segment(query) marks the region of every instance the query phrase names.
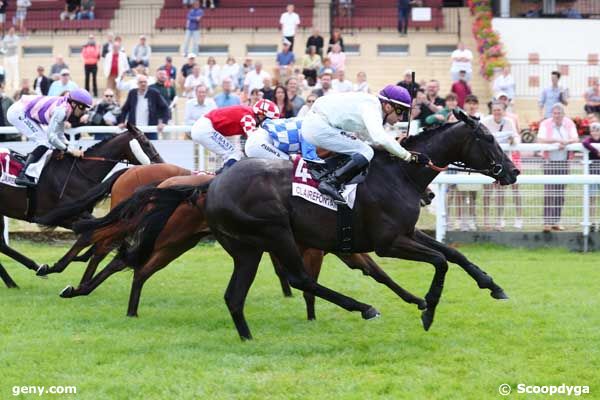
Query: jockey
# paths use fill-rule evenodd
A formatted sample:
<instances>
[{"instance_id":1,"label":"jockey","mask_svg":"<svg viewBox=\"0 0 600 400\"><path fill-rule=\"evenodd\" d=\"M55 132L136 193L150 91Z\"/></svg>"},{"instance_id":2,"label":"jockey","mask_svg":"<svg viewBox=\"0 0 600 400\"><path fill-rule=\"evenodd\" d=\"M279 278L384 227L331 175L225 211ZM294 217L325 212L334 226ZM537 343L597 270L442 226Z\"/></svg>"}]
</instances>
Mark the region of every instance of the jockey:
<instances>
[{"instance_id":1,"label":"jockey","mask_svg":"<svg viewBox=\"0 0 600 400\"><path fill-rule=\"evenodd\" d=\"M303 158L313 161L320 161L314 146L303 139L302 134L302 118L290 118L284 119L266 120L261 127L256 129L248 138L245 145L245 153L249 157L289 160L289 155L294 154L301 153Z\"/></svg>"},{"instance_id":2,"label":"jockey","mask_svg":"<svg viewBox=\"0 0 600 400\"><path fill-rule=\"evenodd\" d=\"M410 110L412 100L408 91L401 86L387 85L377 96L361 92L353 93L337 93L318 98L303 120L303 135L306 140L315 146L338 153L350 155L350 160L321 181L318 190L340 202L344 202L340 192L343 184L348 182L367 168L374 155L374 151L371 145L383 148L393 155L408 162L425 165L429 163L428 157L419 153L411 153L405 149L384 130L383 126L386 122L392 124L396 123L402 115Z\"/></svg>"},{"instance_id":3,"label":"jockey","mask_svg":"<svg viewBox=\"0 0 600 400\"><path fill-rule=\"evenodd\" d=\"M266 119L270 119L279 118L280 113L276 104L269 100L260 99L253 107L238 105L215 109L198 119L193 125L191 131L191 138L214 153L224 158L224 169L230 166L242 158L242 152L236 149L233 144L226 139L225 136L247 135L256 129L257 125L261 123Z\"/></svg>"},{"instance_id":4,"label":"jockey","mask_svg":"<svg viewBox=\"0 0 600 400\"><path fill-rule=\"evenodd\" d=\"M7 120L30 140L34 141L37 146L27 157L25 164L15 180L16 184L24 186L32 186L36 184L25 175L28 166L38 161L46 152L50 148L55 148L69 153L76 157L83 157L83 151L69 147L69 143L64 134L64 122L77 123L82 115L92 106L93 98L86 90L77 88L62 96L49 96L25 95L17 102L10 106L7 112ZM47 130L42 129L41 125L47 125Z\"/></svg>"}]
</instances>

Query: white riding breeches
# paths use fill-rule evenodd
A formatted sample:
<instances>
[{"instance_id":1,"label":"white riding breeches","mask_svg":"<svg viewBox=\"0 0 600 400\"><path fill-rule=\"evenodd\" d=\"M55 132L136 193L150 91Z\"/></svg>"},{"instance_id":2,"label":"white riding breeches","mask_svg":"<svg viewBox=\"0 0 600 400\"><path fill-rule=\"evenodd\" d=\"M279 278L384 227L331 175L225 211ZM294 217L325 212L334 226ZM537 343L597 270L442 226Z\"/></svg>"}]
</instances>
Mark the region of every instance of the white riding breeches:
<instances>
[{"instance_id":1,"label":"white riding breeches","mask_svg":"<svg viewBox=\"0 0 600 400\"><path fill-rule=\"evenodd\" d=\"M245 152L248 157L264 158L269 159L282 159L289 160L289 155L275 147L272 138L267 131L261 128L257 128L247 138L245 146Z\"/></svg>"},{"instance_id":2,"label":"white riding breeches","mask_svg":"<svg viewBox=\"0 0 600 400\"><path fill-rule=\"evenodd\" d=\"M36 146L43 145L50 147L47 134L37 122L27 117L25 113L25 107L21 102L16 102L7 109L7 120L12 125L21 133L25 135L29 140L34 142Z\"/></svg>"},{"instance_id":3,"label":"white riding breeches","mask_svg":"<svg viewBox=\"0 0 600 400\"><path fill-rule=\"evenodd\" d=\"M229 140L214 129L211 121L207 118L201 116L193 125L191 131L191 138L196 142L200 144L212 152L222 157L225 162L231 159L234 159L238 161L242 158L242 154Z\"/></svg>"},{"instance_id":4,"label":"white riding breeches","mask_svg":"<svg viewBox=\"0 0 600 400\"><path fill-rule=\"evenodd\" d=\"M303 138L314 146L338 153L349 155L358 153L362 155L369 161L374 157L374 149L366 143L352 135L352 134L331 126L323 116L317 113L310 111L305 117L302 124L302 132Z\"/></svg>"}]
</instances>

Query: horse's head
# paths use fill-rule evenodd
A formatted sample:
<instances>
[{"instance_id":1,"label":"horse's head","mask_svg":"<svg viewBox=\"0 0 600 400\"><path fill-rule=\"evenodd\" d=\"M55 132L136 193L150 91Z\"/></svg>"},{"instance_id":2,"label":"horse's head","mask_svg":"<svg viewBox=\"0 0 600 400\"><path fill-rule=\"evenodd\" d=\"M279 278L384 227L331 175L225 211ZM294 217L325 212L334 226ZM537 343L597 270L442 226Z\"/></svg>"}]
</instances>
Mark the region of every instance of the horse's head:
<instances>
[{"instance_id":1,"label":"horse's head","mask_svg":"<svg viewBox=\"0 0 600 400\"><path fill-rule=\"evenodd\" d=\"M455 109L453 112L456 118L464 123L463 127L456 126L456 129L463 129L467 131L466 138L461 147L460 159L455 161L460 161L464 163L466 167L478 170L482 173L495 179L502 185L508 185L516 182L516 177L521 173L519 171L501 148L498 143L488 129L476 119L470 117L464 111Z\"/></svg>"},{"instance_id":2,"label":"horse's head","mask_svg":"<svg viewBox=\"0 0 600 400\"><path fill-rule=\"evenodd\" d=\"M122 135L127 135L130 139L124 155L127 160L136 165L144 165L152 163L164 163L164 161L153 145L151 141L134 125L127 123L127 132Z\"/></svg>"}]
</instances>

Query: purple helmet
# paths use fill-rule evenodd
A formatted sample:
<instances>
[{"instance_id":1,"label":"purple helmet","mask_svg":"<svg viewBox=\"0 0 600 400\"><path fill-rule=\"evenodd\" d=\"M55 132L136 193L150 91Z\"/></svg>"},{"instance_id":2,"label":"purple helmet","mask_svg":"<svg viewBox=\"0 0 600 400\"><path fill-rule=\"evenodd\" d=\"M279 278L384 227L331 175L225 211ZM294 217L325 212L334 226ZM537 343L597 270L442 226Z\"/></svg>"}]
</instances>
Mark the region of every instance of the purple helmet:
<instances>
[{"instance_id":1,"label":"purple helmet","mask_svg":"<svg viewBox=\"0 0 600 400\"><path fill-rule=\"evenodd\" d=\"M407 89L403 87L390 84L380 91L378 97L382 100L388 102L408 108L410 108L412 101L411 96Z\"/></svg>"},{"instance_id":2,"label":"purple helmet","mask_svg":"<svg viewBox=\"0 0 600 400\"><path fill-rule=\"evenodd\" d=\"M93 106L93 99L87 90L78 88L69 92L68 96L70 100L77 103L85 106L89 108Z\"/></svg>"}]
</instances>

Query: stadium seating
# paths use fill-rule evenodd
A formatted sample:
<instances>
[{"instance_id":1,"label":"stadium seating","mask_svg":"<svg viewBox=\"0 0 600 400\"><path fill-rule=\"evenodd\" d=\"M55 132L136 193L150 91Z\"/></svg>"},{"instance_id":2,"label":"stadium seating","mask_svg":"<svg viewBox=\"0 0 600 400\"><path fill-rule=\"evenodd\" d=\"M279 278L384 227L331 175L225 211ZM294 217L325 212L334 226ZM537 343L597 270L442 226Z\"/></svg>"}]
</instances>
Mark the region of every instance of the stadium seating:
<instances>
[{"instance_id":1,"label":"stadium seating","mask_svg":"<svg viewBox=\"0 0 600 400\"><path fill-rule=\"evenodd\" d=\"M81 30L86 29L101 30L110 28L110 22L113 18L116 10L120 5L120 0L104 0L96 2L96 7L95 12L96 16L96 20L71 20L61 21L59 18L60 13L64 8L64 1L60 0L41 0L32 2L32 6L28 9L25 26L29 31L44 30ZM7 21L12 21L15 14L16 6L16 2L9 2L7 13Z\"/></svg>"}]
</instances>

